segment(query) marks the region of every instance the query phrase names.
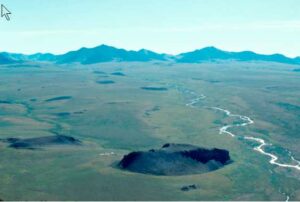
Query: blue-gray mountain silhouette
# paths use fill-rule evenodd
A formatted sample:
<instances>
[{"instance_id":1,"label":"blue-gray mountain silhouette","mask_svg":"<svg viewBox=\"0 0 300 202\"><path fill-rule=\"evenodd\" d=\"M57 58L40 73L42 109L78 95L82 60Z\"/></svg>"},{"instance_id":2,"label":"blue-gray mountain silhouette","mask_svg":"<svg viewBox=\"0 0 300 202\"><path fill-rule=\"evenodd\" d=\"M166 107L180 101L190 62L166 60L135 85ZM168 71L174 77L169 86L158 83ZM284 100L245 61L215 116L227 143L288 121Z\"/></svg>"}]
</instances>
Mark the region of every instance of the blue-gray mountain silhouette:
<instances>
[{"instance_id":1,"label":"blue-gray mountain silhouette","mask_svg":"<svg viewBox=\"0 0 300 202\"><path fill-rule=\"evenodd\" d=\"M5 54L0 53L0 65L3 64L11 64L16 63L20 60L15 60Z\"/></svg>"},{"instance_id":2,"label":"blue-gray mountain silhouette","mask_svg":"<svg viewBox=\"0 0 300 202\"><path fill-rule=\"evenodd\" d=\"M90 64L102 62L117 61L140 61L145 62L143 61L158 60L166 60L166 55L164 54L158 54L154 52L143 49L139 51L128 51L124 49L120 49L105 45L101 45L94 48L82 48L76 51L72 51L67 53L63 55L57 56L57 61L58 63L62 63L79 62L83 64Z\"/></svg>"},{"instance_id":3,"label":"blue-gray mountain silhouette","mask_svg":"<svg viewBox=\"0 0 300 202\"><path fill-rule=\"evenodd\" d=\"M300 57L292 58L287 57L281 54L274 54L270 55L258 54L251 51L233 52L225 51L212 47L208 47L190 52L182 53L176 56L156 53L148 50L142 49L138 51L130 51L105 45L101 45L93 48L82 48L78 50L59 55L55 55L50 53L39 53L31 55L28 55L4 52L0 54L0 64L9 64L22 61L31 61L52 62L60 64L77 63L86 64L90 64L115 61L120 62L131 62L135 61L139 62L158 61L170 61L180 63L197 63L206 62L231 61L260 61L275 62L289 64L300 64Z\"/></svg>"},{"instance_id":4,"label":"blue-gray mountain silhouette","mask_svg":"<svg viewBox=\"0 0 300 202\"><path fill-rule=\"evenodd\" d=\"M42 61L51 62L49 61L55 62L57 60L57 56L53 54L49 53L38 53L30 55L21 54L17 53L13 53L3 52L1 54L0 52L0 56L3 56L10 59L11 60L15 62L18 61Z\"/></svg>"},{"instance_id":5,"label":"blue-gray mountain silhouette","mask_svg":"<svg viewBox=\"0 0 300 202\"><path fill-rule=\"evenodd\" d=\"M275 62L291 64L296 64L300 62L297 58L289 58L283 55L279 54L266 55L260 54L255 53L251 51L233 52L223 51L214 47L207 47L202 49L201 49L190 52L179 54L177 57L177 62L192 63L197 63L207 61L233 60L240 61L264 61Z\"/></svg>"}]
</instances>

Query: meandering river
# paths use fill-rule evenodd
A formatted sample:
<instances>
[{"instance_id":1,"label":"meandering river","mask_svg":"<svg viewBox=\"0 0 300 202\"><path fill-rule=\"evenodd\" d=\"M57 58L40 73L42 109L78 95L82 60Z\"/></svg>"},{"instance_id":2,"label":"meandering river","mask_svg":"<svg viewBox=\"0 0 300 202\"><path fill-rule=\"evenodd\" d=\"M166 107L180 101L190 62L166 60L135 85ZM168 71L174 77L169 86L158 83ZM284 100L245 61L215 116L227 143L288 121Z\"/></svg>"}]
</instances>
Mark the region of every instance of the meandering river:
<instances>
[{"instance_id":1,"label":"meandering river","mask_svg":"<svg viewBox=\"0 0 300 202\"><path fill-rule=\"evenodd\" d=\"M253 148L253 149L266 156L270 157L269 163L280 167L289 168L295 169L300 171L300 161L296 160L290 152L290 157L292 162L295 162L295 164L290 164L282 163L278 163L279 157L274 154L265 151L264 148L265 147L272 144L267 143L264 139L250 136L238 136L243 138L246 140L250 140L259 143L259 145ZM226 114L226 116L231 117L235 117L239 118L242 122L243 123L231 124L230 124L223 126L219 129L219 133L222 134L227 134L231 136L232 137L236 137L237 135L229 131L230 128L237 127L244 127L251 124L254 124L254 121L249 117L237 114L232 114L229 110L220 108L218 107L208 107L216 111L220 111ZM188 90L184 90L183 92L188 93L193 97L186 104L186 106L194 108L197 103L206 98L206 96L202 94L199 95L192 91Z\"/></svg>"}]
</instances>

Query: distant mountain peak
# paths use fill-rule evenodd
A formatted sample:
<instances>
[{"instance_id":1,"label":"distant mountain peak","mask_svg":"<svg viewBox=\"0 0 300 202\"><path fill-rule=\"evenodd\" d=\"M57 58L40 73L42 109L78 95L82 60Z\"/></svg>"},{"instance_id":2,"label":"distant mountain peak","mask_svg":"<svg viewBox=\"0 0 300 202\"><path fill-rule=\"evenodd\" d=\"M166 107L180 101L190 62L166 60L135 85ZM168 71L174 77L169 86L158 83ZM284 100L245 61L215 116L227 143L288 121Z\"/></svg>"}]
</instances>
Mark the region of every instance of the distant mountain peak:
<instances>
[{"instance_id":1,"label":"distant mountain peak","mask_svg":"<svg viewBox=\"0 0 300 202\"><path fill-rule=\"evenodd\" d=\"M207 46L209 47L205 47L197 50L208 51L222 51L222 50L217 48L213 46Z\"/></svg>"},{"instance_id":2,"label":"distant mountain peak","mask_svg":"<svg viewBox=\"0 0 300 202\"><path fill-rule=\"evenodd\" d=\"M159 54L150 50L145 49L141 49L136 52L141 53L146 55L155 54Z\"/></svg>"},{"instance_id":3,"label":"distant mountain peak","mask_svg":"<svg viewBox=\"0 0 300 202\"><path fill-rule=\"evenodd\" d=\"M192 63L196 63L208 61L214 62L215 61L227 60L246 61L260 61L275 62L291 64L300 64L300 61L296 59L289 58L281 54L276 54L268 55L258 54L254 52L250 51L232 52L224 51L213 46L209 46L211 47L207 47L193 51L185 53L179 54L177 58L177 62Z\"/></svg>"},{"instance_id":4,"label":"distant mountain peak","mask_svg":"<svg viewBox=\"0 0 300 202\"><path fill-rule=\"evenodd\" d=\"M13 59L4 53L0 53L0 65L3 64L11 64L19 62L20 61L17 61Z\"/></svg>"},{"instance_id":5,"label":"distant mountain peak","mask_svg":"<svg viewBox=\"0 0 300 202\"><path fill-rule=\"evenodd\" d=\"M147 53L152 52L152 51L145 49L141 49L139 50L138 51L138 52Z\"/></svg>"},{"instance_id":6,"label":"distant mountain peak","mask_svg":"<svg viewBox=\"0 0 300 202\"><path fill-rule=\"evenodd\" d=\"M71 63L78 62L82 64L90 64L103 62L122 61L132 62L130 61L145 62L154 60L163 61L171 61L179 63L196 63L208 61L213 62L222 60L250 61L259 61L276 62L290 64L300 64L300 57L293 58L289 58L281 54L264 55L249 51L234 52L224 51L213 46L204 47L204 48L189 52L183 53L176 55L161 54L145 49L141 49L137 51L130 50L130 51L123 49L113 47L105 44L100 45L92 48L83 47L77 50L68 52L60 55L56 55L49 53L38 53L30 55L7 53L6 52L0 53L0 64L8 64L23 61L43 61L59 63Z\"/></svg>"}]
</instances>

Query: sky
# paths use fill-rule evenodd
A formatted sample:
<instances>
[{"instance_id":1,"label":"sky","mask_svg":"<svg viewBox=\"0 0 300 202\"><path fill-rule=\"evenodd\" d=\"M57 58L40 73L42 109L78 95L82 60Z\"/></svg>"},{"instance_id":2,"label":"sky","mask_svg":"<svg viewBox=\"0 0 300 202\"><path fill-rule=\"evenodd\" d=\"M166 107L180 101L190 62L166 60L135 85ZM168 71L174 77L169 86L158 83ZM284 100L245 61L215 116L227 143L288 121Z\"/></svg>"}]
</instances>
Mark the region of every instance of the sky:
<instances>
[{"instance_id":1,"label":"sky","mask_svg":"<svg viewBox=\"0 0 300 202\"><path fill-rule=\"evenodd\" d=\"M48 52L59 54L85 47L93 47L103 44L109 45L130 50L138 50L143 48L162 53L176 54L202 48L208 46L214 46L223 50L234 51L251 50L262 54L281 53L291 57L300 56L300 0L0 0L12 13L10 22L0 17L0 51L15 52L29 54L39 52Z\"/></svg>"}]
</instances>

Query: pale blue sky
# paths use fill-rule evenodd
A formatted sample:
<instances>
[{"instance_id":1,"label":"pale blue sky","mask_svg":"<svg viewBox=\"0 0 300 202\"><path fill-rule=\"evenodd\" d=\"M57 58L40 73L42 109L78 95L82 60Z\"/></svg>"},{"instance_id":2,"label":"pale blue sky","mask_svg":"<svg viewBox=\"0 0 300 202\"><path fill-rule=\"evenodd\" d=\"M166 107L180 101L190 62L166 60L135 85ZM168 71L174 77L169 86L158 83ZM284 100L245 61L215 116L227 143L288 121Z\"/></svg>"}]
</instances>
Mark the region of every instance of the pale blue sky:
<instances>
[{"instance_id":1,"label":"pale blue sky","mask_svg":"<svg viewBox=\"0 0 300 202\"><path fill-rule=\"evenodd\" d=\"M136 50L144 48L159 52L176 53L189 51L207 46L214 46L230 51L251 50L261 53L273 53L277 52L292 56L300 56L300 0L0 0L12 12L11 21L7 22L1 17L0 22L0 51L18 52L27 53L43 52L62 53L82 47L92 47L102 44L106 44L122 48Z\"/></svg>"}]
</instances>

